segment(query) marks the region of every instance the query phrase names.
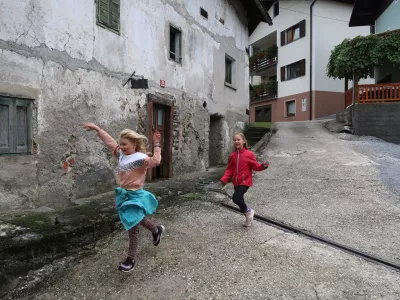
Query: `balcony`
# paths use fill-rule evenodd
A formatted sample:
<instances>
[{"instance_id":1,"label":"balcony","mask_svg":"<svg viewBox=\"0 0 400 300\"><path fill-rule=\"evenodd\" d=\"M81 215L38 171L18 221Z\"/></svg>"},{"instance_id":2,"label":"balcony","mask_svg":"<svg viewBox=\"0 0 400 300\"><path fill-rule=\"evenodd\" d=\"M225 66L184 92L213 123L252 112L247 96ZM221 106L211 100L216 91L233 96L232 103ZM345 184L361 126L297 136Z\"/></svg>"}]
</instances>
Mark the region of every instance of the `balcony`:
<instances>
[{"instance_id":1,"label":"balcony","mask_svg":"<svg viewBox=\"0 0 400 300\"><path fill-rule=\"evenodd\" d=\"M268 100L273 100L277 98L278 96L278 82L276 81L268 81L268 82L257 85L252 86L252 88L250 92L250 99L251 103L256 102Z\"/></svg>"},{"instance_id":2,"label":"balcony","mask_svg":"<svg viewBox=\"0 0 400 300\"><path fill-rule=\"evenodd\" d=\"M358 85L358 90L355 94L355 103L362 104L381 103L400 102L400 83L386 83L382 84L374 84ZM351 88L345 92L345 107L352 105L353 88Z\"/></svg>"},{"instance_id":3,"label":"balcony","mask_svg":"<svg viewBox=\"0 0 400 300\"><path fill-rule=\"evenodd\" d=\"M358 96L357 102L361 104L376 103L396 102L400 102L400 83L387 83L383 84L376 84L358 85L358 93L355 95Z\"/></svg>"},{"instance_id":4,"label":"balcony","mask_svg":"<svg viewBox=\"0 0 400 300\"><path fill-rule=\"evenodd\" d=\"M251 57L250 58L249 63L250 61L250 75L262 75L261 72L266 70L272 67L277 65L278 59L278 49L276 45L274 45L264 50L264 49L257 52Z\"/></svg>"}]
</instances>

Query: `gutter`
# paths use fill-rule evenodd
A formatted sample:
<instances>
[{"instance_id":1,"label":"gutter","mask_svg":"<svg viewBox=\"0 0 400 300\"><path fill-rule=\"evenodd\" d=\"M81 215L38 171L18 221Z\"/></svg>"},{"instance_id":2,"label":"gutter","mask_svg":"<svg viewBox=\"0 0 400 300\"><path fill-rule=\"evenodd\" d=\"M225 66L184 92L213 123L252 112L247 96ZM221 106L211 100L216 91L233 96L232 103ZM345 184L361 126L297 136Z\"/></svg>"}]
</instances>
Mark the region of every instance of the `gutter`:
<instances>
[{"instance_id":1,"label":"gutter","mask_svg":"<svg viewBox=\"0 0 400 300\"><path fill-rule=\"evenodd\" d=\"M312 65L313 57L313 7L315 3L318 0L314 0L310 7L310 92L309 90L310 96L309 95L310 101L310 106L309 104L310 110L310 120L312 120L313 99L312 90L312 83L313 75L312 71L313 63Z\"/></svg>"}]
</instances>

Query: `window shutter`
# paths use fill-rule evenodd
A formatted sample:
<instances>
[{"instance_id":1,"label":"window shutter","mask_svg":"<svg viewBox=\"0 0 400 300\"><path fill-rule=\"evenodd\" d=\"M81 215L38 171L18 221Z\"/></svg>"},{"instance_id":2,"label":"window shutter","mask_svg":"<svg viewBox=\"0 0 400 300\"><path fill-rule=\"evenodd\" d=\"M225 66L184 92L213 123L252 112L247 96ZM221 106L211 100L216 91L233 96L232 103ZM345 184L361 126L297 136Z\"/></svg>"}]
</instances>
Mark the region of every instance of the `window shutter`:
<instances>
[{"instance_id":1,"label":"window shutter","mask_svg":"<svg viewBox=\"0 0 400 300\"><path fill-rule=\"evenodd\" d=\"M12 140L13 132L13 109L11 100L7 99L0 99L0 153L12 153L13 147L13 138Z\"/></svg>"},{"instance_id":2,"label":"window shutter","mask_svg":"<svg viewBox=\"0 0 400 300\"><path fill-rule=\"evenodd\" d=\"M109 0L110 2L110 7L109 5L110 11L110 18L109 16L110 23L110 27L116 31L119 32L120 22L120 0Z\"/></svg>"},{"instance_id":3,"label":"window shutter","mask_svg":"<svg viewBox=\"0 0 400 300\"><path fill-rule=\"evenodd\" d=\"M281 81L285 81L286 80L285 77L285 67L281 67Z\"/></svg>"},{"instance_id":4,"label":"window shutter","mask_svg":"<svg viewBox=\"0 0 400 300\"><path fill-rule=\"evenodd\" d=\"M30 101L26 100L17 100L15 108L14 129L14 144L16 153L26 153L30 152L30 143L29 139L30 135L30 131L28 119L30 115L29 109Z\"/></svg>"},{"instance_id":5,"label":"window shutter","mask_svg":"<svg viewBox=\"0 0 400 300\"><path fill-rule=\"evenodd\" d=\"M285 44L285 31L282 31L281 34L281 46L284 46Z\"/></svg>"},{"instance_id":6,"label":"window shutter","mask_svg":"<svg viewBox=\"0 0 400 300\"><path fill-rule=\"evenodd\" d=\"M303 76L305 75L306 65L306 60L304 59L300 61L299 60L300 68L300 75Z\"/></svg>"},{"instance_id":7,"label":"window shutter","mask_svg":"<svg viewBox=\"0 0 400 300\"><path fill-rule=\"evenodd\" d=\"M306 34L306 20L302 20L299 24L300 30L300 38L305 36Z\"/></svg>"},{"instance_id":8,"label":"window shutter","mask_svg":"<svg viewBox=\"0 0 400 300\"><path fill-rule=\"evenodd\" d=\"M104 25L109 26L110 24L109 15L110 17L110 1L112 0L97 0L98 2L98 12L97 14L98 18L98 22Z\"/></svg>"}]
</instances>

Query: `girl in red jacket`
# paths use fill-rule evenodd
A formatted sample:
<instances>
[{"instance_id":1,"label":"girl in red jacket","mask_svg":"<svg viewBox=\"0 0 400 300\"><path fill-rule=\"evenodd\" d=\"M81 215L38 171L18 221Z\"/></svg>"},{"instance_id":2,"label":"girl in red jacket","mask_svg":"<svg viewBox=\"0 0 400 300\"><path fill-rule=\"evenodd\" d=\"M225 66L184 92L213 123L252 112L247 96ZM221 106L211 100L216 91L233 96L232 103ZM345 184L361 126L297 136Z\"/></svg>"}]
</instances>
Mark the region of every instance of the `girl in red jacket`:
<instances>
[{"instance_id":1,"label":"girl in red jacket","mask_svg":"<svg viewBox=\"0 0 400 300\"><path fill-rule=\"evenodd\" d=\"M253 152L248 149L246 138L242 133L236 133L233 138L235 150L230 156L226 170L223 176L220 180L223 185L227 184L231 177L235 192L232 197L233 202L238 205L240 209L246 218L244 226L246 227L250 227L252 223L255 211L247 206L244 200L244 195L252 184L252 171L262 171L269 167L269 162L267 161L263 163L258 163Z\"/></svg>"}]
</instances>

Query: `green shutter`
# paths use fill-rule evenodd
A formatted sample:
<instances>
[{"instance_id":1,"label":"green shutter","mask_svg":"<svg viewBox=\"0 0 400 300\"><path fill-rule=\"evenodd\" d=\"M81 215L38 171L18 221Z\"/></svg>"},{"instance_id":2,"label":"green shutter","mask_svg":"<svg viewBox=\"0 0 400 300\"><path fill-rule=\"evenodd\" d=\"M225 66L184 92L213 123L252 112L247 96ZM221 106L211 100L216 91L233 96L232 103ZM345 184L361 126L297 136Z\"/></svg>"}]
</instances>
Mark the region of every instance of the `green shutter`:
<instances>
[{"instance_id":1,"label":"green shutter","mask_svg":"<svg viewBox=\"0 0 400 300\"><path fill-rule=\"evenodd\" d=\"M118 32L119 32L120 18L120 1L118 0L110 0L110 27L114 30Z\"/></svg>"},{"instance_id":2,"label":"green shutter","mask_svg":"<svg viewBox=\"0 0 400 300\"><path fill-rule=\"evenodd\" d=\"M5 98L0 98L0 153L12 153L13 147L13 111L12 100Z\"/></svg>"},{"instance_id":3,"label":"green shutter","mask_svg":"<svg viewBox=\"0 0 400 300\"><path fill-rule=\"evenodd\" d=\"M109 26L110 22L109 21L109 13L110 15L109 2L111 0L98 0L98 13L97 11L98 21L99 23L105 25L105 26Z\"/></svg>"},{"instance_id":4,"label":"green shutter","mask_svg":"<svg viewBox=\"0 0 400 300\"><path fill-rule=\"evenodd\" d=\"M29 123L30 115L30 105L31 101L27 100L16 100L15 104L14 117L14 153L30 153L30 121Z\"/></svg>"},{"instance_id":5,"label":"green shutter","mask_svg":"<svg viewBox=\"0 0 400 300\"><path fill-rule=\"evenodd\" d=\"M120 29L120 0L97 0L98 5L97 6L97 23L116 32L119 33Z\"/></svg>"}]
</instances>

